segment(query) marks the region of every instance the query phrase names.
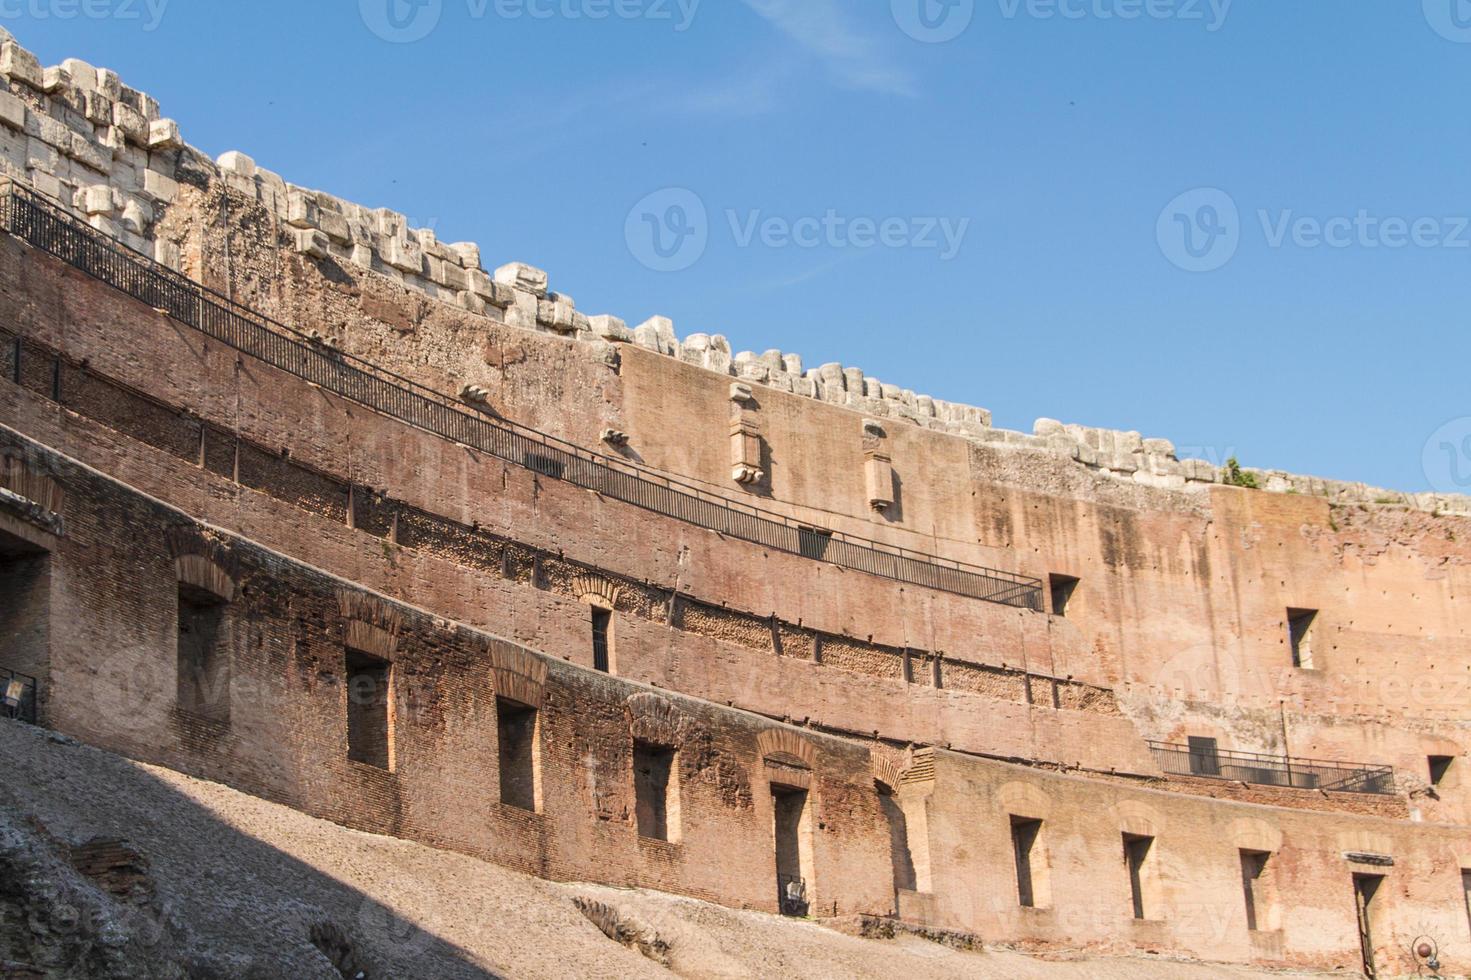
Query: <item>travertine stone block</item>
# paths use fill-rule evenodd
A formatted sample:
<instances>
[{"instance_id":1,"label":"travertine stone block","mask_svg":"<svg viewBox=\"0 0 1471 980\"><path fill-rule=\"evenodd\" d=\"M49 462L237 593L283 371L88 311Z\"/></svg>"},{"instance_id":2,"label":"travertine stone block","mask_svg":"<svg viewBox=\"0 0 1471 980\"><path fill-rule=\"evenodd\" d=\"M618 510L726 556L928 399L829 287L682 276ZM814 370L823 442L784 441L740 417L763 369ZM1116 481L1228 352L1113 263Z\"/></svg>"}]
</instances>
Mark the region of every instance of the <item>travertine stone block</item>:
<instances>
[{"instance_id":1,"label":"travertine stone block","mask_svg":"<svg viewBox=\"0 0 1471 980\"><path fill-rule=\"evenodd\" d=\"M25 103L18 97L8 92L0 92L0 123L12 129L23 133L25 130L27 109Z\"/></svg>"},{"instance_id":2,"label":"travertine stone block","mask_svg":"<svg viewBox=\"0 0 1471 980\"><path fill-rule=\"evenodd\" d=\"M286 223L297 229L314 228L318 226L319 218L318 206L310 194L300 189L289 189L287 193L287 206Z\"/></svg>"},{"instance_id":3,"label":"travertine stone block","mask_svg":"<svg viewBox=\"0 0 1471 980\"><path fill-rule=\"evenodd\" d=\"M113 111L114 103L103 94L95 90L83 92L83 108L84 114L88 121L97 126L111 125L113 120Z\"/></svg>"},{"instance_id":4,"label":"travertine stone block","mask_svg":"<svg viewBox=\"0 0 1471 980\"><path fill-rule=\"evenodd\" d=\"M529 292L538 298L544 298L547 291L549 281L548 274L543 270L518 262L512 262L497 268L494 273L495 281Z\"/></svg>"},{"instance_id":5,"label":"travertine stone block","mask_svg":"<svg viewBox=\"0 0 1471 980\"><path fill-rule=\"evenodd\" d=\"M95 91L98 87L97 70L88 63L76 58L63 59L61 66L74 86L83 91Z\"/></svg>"},{"instance_id":6,"label":"travertine stone block","mask_svg":"<svg viewBox=\"0 0 1471 980\"><path fill-rule=\"evenodd\" d=\"M380 253L385 264L404 272L416 275L422 275L424 271L424 256L421 247L405 238L391 238L385 239Z\"/></svg>"},{"instance_id":7,"label":"travertine stone block","mask_svg":"<svg viewBox=\"0 0 1471 980\"><path fill-rule=\"evenodd\" d=\"M336 212L319 208L316 215L319 228L332 240L341 244L346 244L353 240L348 219L341 214Z\"/></svg>"},{"instance_id":8,"label":"travertine stone block","mask_svg":"<svg viewBox=\"0 0 1471 980\"><path fill-rule=\"evenodd\" d=\"M607 341L618 343L629 343L633 341L632 335L623 320L614 316L606 315L598 315L589 318L589 325L592 332L595 336Z\"/></svg>"},{"instance_id":9,"label":"travertine stone block","mask_svg":"<svg viewBox=\"0 0 1471 980\"><path fill-rule=\"evenodd\" d=\"M141 235L146 233L153 219L152 210L140 200L134 199L127 201L122 210L121 223L126 230L134 234Z\"/></svg>"},{"instance_id":10,"label":"travertine stone block","mask_svg":"<svg viewBox=\"0 0 1471 980\"><path fill-rule=\"evenodd\" d=\"M635 343L663 354L676 355L679 347L672 321L666 317L654 316L634 329Z\"/></svg>"},{"instance_id":11,"label":"travertine stone block","mask_svg":"<svg viewBox=\"0 0 1471 980\"><path fill-rule=\"evenodd\" d=\"M30 169L28 173L28 178L33 188L42 195L56 200L62 199L64 195L61 182L54 174L40 170Z\"/></svg>"},{"instance_id":12,"label":"travertine stone block","mask_svg":"<svg viewBox=\"0 0 1471 980\"><path fill-rule=\"evenodd\" d=\"M148 148L155 150L163 150L176 149L183 146L177 121L170 119L156 119L149 123Z\"/></svg>"},{"instance_id":13,"label":"travertine stone block","mask_svg":"<svg viewBox=\"0 0 1471 980\"><path fill-rule=\"evenodd\" d=\"M293 230L294 247L297 252L316 259L327 259L330 254L330 241L326 234L317 229L305 228L301 228Z\"/></svg>"},{"instance_id":14,"label":"travertine stone block","mask_svg":"<svg viewBox=\"0 0 1471 980\"><path fill-rule=\"evenodd\" d=\"M94 184L83 188L78 191L75 205L87 215L111 215L115 209L113 190L105 184Z\"/></svg>"},{"instance_id":15,"label":"travertine stone block","mask_svg":"<svg viewBox=\"0 0 1471 980\"><path fill-rule=\"evenodd\" d=\"M0 74L8 75L11 79L36 89L42 89L44 82L44 74L38 60L32 53L13 41L5 41L0 47Z\"/></svg>"},{"instance_id":16,"label":"travertine stone block","mask_svg":"<svg viewBox=\"0 0 1471 980\"><path fill-rule=\"evenodd\" d=\"M143 170L143 188L145 192L160 202L165 204L172 203L178 196L178 182L171 177L159 171L152 169Z\"/></svg>"},{"instance_id":17,"label":"travertine stone block","mask_svg":"<svg viewBox=\"0 0 1471 980\"><path fill-rule=\"evenodd\" d=\"M251 157L239 151L229 151L218 157L217 164L223 172L253 179L256 174L256 163Z\"/></svg>"},{"instance_id":18,"label":"travertine stone block","mask_svg":"<svg viewBox=\"0 0 1471 980\"><path fill-rule=\"evenodd\" d=\"M175 243L160 239L155 242L154 249L155 259L163 265L178 270L181 266L181 252L179 246Z\"/></svg>"},{"instance_id":19,"label":"travertine stone block","mask_svg":"<svg viewBox=\"0 0 1471 980\"><path fill-rule=\"evenodd\" d=\"M143 114L133 107L116 101L112 106L112 123L122 131L122 135L135 146L147 146L149 142L149 121L143 118Z\"/></svg>"},{"instance_id":20,"label":"travertine stone block","mask_svg":"<svg viewBox=\"0 0 1471 980\"><path fill-rule=\"evenodd\" d=\"M97 82L97 90L109 99L115 101L121 98L123 85L120 78L115 71L104 68L99 68L94 71Z\"/></svg>"},{"instance_id":21,"label":"travertine stone block","mask_svg":"<svg viewBox=\"0 0 1471 980\"><path fill-rule=\"evenodd\" d=\"M71 86L70 77L61 65L43 68L42 79L40 90L48 94L58 94L64 89Z\"/></svg>"}]
</instances>

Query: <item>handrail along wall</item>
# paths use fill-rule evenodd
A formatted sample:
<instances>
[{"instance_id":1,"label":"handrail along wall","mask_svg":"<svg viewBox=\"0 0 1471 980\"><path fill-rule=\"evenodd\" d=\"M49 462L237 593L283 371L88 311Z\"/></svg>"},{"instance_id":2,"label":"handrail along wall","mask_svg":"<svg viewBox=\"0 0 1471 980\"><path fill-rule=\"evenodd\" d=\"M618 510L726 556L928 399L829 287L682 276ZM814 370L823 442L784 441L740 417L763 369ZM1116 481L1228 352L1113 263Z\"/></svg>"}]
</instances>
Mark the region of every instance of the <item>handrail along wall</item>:
<instances>
[{"instance_id":1,"label":"handrail along wall","mask_svg":"<svg viewBox=\"0 0 1471 980\"><path fill-rule=\"evenodd\" d=\"M980 567L803 525L783 515L738 503L511 422L470 414L449 397L356 357L321 346L300 332L249 309L191 279L113 241L28 188L12 181L0 200L0 222L6 232L223 343L339 395L426 431L615 499L762 546L917 585L1037 612L1043 611L1041 580L1000 570Z\"/></svg>"}]
</instances>

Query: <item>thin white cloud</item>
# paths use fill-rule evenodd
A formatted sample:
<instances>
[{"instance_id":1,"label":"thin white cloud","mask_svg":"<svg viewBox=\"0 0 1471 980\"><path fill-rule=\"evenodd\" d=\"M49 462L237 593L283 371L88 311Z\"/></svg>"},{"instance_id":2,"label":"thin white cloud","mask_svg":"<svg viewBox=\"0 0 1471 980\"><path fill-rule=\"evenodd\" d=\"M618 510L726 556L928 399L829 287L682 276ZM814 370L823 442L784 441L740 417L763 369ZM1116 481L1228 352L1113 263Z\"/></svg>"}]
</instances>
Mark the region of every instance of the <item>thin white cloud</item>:
<instances>
[{"instance_id":1,"label":"thin white cloud","mask_svg":"<svg viewBox=\"0 0 1471 980\"><path fill-rule=\"evenodd\" d=\"M890 63L879 40L856 27L841 0L743 0L751 9L820 60L837 81L849 88L901 95L915 95L912 79L908 73Z\"/></svg>"}]
</instances>

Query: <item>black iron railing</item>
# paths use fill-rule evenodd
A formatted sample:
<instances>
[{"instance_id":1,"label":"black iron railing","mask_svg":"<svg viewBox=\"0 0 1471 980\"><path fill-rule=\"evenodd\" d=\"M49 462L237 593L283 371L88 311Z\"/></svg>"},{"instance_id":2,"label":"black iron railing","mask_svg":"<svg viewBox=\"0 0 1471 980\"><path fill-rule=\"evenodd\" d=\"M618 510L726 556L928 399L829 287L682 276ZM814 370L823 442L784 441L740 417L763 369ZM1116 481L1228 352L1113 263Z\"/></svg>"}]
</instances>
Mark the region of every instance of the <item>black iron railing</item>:
<instances>
[{"instance_id":1,"label":"black iron railing","mask_svg":"<svg viewBox=\"0 0 1471 980\"><path fill-rule=\"evenodd\" d=\"M37 720L37 682L35 678L0 668L0 714L7 718L23 720L34 725Z\"/></svg>"},{"instance_id":2,"label":"black iron railing","mask_svg":"<svg viewBox=\"0 0 1471 980\"><path fill-rule=\"evenodd\" d=\"M473 414L452 398L358 358L325 347L300 332L268 318L106 237L27 187L12 181L0 204L0 222L6 232L235 349L343 397L427 431L519 465L621 501L762 546L909 583L1033 611L1042 611L1042 583L1034 578L949 560L835 532L807 527L783 515L746 505L505 420Z\"/></svg>"},{"instance_id":3,"label":"black iron railing","mask_svg":"<svg viewBox=\"0 0 1471 980\"><path fill-rule=\"evenodd\" d=\"M1386 766L1293 758L1255 753L1194 749L1190 746L1150 741L1150 748L1157 762L1167 774L1232 780L1257 785L1340 792L1392 795L1396 791L1393 767Z\"/></svg>"},{"instance_id":4,"label":"black iron railing","mask_svg":"<svg viewBox=\"0 0 1471 980\"><path fill-rule=\"evenodd\" d=\"M783 915L800 917L808 915L809 905L805 880L798 876L778 874L779 907Z\"/></svg>"}]
</instances>

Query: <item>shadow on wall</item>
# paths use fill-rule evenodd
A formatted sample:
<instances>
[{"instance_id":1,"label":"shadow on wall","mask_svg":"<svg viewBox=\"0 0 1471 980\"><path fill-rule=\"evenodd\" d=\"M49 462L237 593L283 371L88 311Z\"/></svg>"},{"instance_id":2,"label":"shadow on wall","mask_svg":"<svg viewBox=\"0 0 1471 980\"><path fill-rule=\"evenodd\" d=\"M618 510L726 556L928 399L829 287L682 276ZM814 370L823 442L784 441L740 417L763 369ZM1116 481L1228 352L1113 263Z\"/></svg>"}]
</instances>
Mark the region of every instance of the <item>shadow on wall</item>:
<instances>
[{"instance_id":1,"label":"shadow on wall","mask_svg":"<svg viewBox=\"0 0 1471 980\"><path fill-rule=\"evenodd\" d=\"M352 833L295 814L289 829L264 820L261 830L312 856L316 867L219 819L210 809L135 763L18 722L0 721L0 966L20 968L19 976L126 978L386 978L408 977L481 978L499 975L475 964L467 953L436 935L433 921L410 922L331 872L373 883L378 894L432 908L433 889L410 879L401 842ZM260 811L253 805L233 812L247 827ZM439 894L439 909L464 904L465 896ZM241 798L225 788L201 783L202 793ZM470 913L495 917L493 908ZM568 921L579 914L568 904Z\"/></svg>"}]
</instances>

